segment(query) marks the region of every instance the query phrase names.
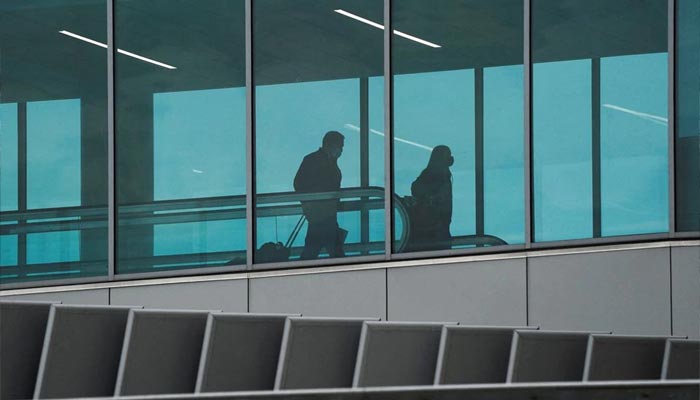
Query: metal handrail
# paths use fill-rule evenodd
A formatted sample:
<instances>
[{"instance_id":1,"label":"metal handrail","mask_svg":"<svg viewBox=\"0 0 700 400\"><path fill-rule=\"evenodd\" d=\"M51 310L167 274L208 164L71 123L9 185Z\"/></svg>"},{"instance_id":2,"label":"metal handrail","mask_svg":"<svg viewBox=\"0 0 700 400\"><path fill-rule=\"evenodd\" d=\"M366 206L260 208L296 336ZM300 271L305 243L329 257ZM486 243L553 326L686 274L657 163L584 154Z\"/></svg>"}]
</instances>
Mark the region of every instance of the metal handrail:
<instances>
[{"instance_id":1,"label":"metal handrail","mask_svg":"<svg viewBox=\"0 0 700 400\"><path fill-rule=\"evenodd\" d=\"M118 207L120 226L135 225L168 224L176 223L242 219L246 218L245 205L245 195L175 200L164 200L145 203L125 204ZM88 207L68 207L32 210L21 212L14 211L0 213L0 222L16 222L18 223L0 225L1 234L32 233L107 228L107 208L91 206ZM355 198L359 200L339 201L339 212L379 209L384 207L384 188L373 186L360 188L344 188L337 191L317 193L306 193L288 192L260 194L256 196L256 216L268 216L301 215L303 211L300 202L338 199L338 200ZM408 227L408 214L402 201L394 201L404 227ZM406 228L395 244L396 248L404 248L408 235Z\"/></svg>"},{"instance_id":2,"label":"metal handrail","mask_svg":"<svg viewBox=\"0 0 700 400\"><path fill-rule=\"evenodd\" d=\"M119 226L165 224L224 220L246 219L245 204L245 195L158 201L146 203L119 205ZM0 225L1 234L33 233L107 228L107 207L68 207L32 210L24 212L0 212L0 221L4 222L17 221L17 223ZM338 191L318 193L304 193L288 192L260 194L256 196L256 216L269 217L276 216L301 215L303 211L300 202L305 201L356 199L339 202L339 212L384 209L384 188L374 186L361 188L344 188ZM406 205L401 197L394 195L394 207L401 219L403 228L400 237L394 241L394 252L401 252L405 248L410 231L410 219ZM500 238L490 235L465 235L453 237L452 246L491 246L508 244ZM381 246L381 242L366 243ZM292 254L299 249L293 247Z\"/></svg>"}]
</instances>

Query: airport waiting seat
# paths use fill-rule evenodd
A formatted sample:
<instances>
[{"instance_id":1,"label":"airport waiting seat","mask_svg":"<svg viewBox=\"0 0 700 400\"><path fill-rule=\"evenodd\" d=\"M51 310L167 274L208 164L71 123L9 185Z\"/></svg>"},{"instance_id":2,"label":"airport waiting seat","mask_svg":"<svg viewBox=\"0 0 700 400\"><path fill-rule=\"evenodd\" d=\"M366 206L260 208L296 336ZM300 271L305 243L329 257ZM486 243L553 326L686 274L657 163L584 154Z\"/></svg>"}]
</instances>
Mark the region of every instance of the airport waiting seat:
<instances>
[{"instance_id":1,"label":"airport waiting seat","mask_svg":"<svg viewBox=\"0 0 700 400\"><path fill-rule=\"evenodd\" d=\"M285 323L288 315L260 314L210 314L208 318L195 392L211 392L265 390L273 390Z\"/></svg>"},{"instance_id":2,"label":"airport waiting seat","mask_svg":"<svg viewBox=\"0 0 700 400\"><path fill-rule=\"evenodd\" d=\"M194 393L208 312L163 310L135 310L131 309L129 316L115 392L115 396L181 393Z\"/></svg>"},{"instance_id":3,"label":"airport waiting seat","mask_svg":"<svg viewBox=\"0 0 700 400\"><path fill-rule=\"evenodd\" d=\"M442 335L434 383L438 385L449 384L471 384L502 383L506 382L513 335L516 329L538 329L526 327L487 327L465 326L443 326Z\"/></svg>"},{"instance_id":4,"label":"airport waiting seat","mask_svg":"<svg viewBox=\"0 0 700 400\"><path fill-rule=\"evenodd\" d=\"M541 331L534 328L460 326L448 323L382 322L375 319L347 318L314 318L269 314L236 314L201 311L153 310L111 306L67 306L56 303L0 302L0 343L2 375L0 400L91 397L174 398L204 398L215 392L234 398L329 398L357 398L391 396L450 396L452 390L465 395L473 388L493 390L516 396L519 389L538 396L537 388L578 388L590 398L644 397L654 389L695 399L700 378L700 341L670 337L630 336L583 332ZM617 386L604 388L599 384L614 381ZM600 386L601 392L589 391ZM507 385L515 382L532 384Z\"/></svg>"},{"instance_id":5,"label":"airport waiting seat","mask_svg":"<svg viewBox=\"0 0 700 400\"><path fill-rule=\"evenodd\" d=\"M3 301L0 305L0 352L2 360L0 364L0 399L8 400L32 398L34 392L36 379L44 342L47 323L52 302L25 302Z\"/></svg>"},{"instance_id":6,"label":"airport waiting seat","mask_svg":"<svg viewBox=\"0 0 700 400\"><path fill-rule=\"evenodd\" d=\"M589 333L584 332L543 331L516 330L513 338L507 379L507 383L526 382L551 382L582 381Z\"/></svg>"},{"instance_id":7,"label":"airport waiting seat","mask_svg":"<svg viewBox=\"0 0 700 400\"><path fill-rule=\"evenodd\" d=\"M363 327L353 385L355 387L386 386L432 385L434 380L440 342L444 324L438 323L366 322Z\"/></svg>"},{"instance_id":8,"label":"airport waiting seat","mask_svg":"<svg viewBox=\"0 0 700 400\"><path fill-rule=\"evenodd\" d=\"M663 362L661 379L669 380L690 379L700 379L700 340L693 340L669 338L666 342Z\"/></svg>"},{"instance_id":9,"label":"airport waiting seat","mask_svg":"<svg viewBox=\"0 0 700 400\"><path fill-rule=\"evenodd\" d=\"M646 336L609 335L594 335L590 335L586 358L583 380L588 381L637 380L649 380L660 379L666 341L668 337Z\"/></svg>"},{"instance_id":10,"label":"airport waiting seat","mask_svg":"<svg viewBox=\"0 0 700 400\"><path fill-rule=\"evenodd\" d=\"M57 305L53 305L50 312L44 348L38 373L34 395L34 399L111 396L114 392L127 321L131 307Z\"/></svg>"},{"instance_id":11,"label":"airport waiting seat","mask_svg":"<svg viewBox=\"0 0 700 400\"><path fill-rule=\"evenodd\" d=\"M358 351L358 347L363 324L367 319L353 318L303 318L289 317L286 322L275 384L275 390L294 389L325 388L346 388L351 387Z\"/></svg>"}]
</instances>

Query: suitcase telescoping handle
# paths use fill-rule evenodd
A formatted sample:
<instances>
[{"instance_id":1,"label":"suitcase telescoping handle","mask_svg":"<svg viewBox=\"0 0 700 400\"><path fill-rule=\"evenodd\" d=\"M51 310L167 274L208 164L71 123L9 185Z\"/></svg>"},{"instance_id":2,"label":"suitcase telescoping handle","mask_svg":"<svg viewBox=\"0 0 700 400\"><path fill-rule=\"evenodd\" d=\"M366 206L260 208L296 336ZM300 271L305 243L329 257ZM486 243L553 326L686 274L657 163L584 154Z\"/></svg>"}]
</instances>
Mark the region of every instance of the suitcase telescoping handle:
<instances>
[{"instance_id":1,"label":"suitcase telescoping handle","mask_svg":"<svg viewBox=\"0 0 700 400\"><path fill-rule=\"evenodd\" d=\"M296 239L303 226L306 219L305 215L301 215L301 216L297 223L296 224L285 245L286 248L291 248L292 245Z\"/></svg>"}]
</instances>

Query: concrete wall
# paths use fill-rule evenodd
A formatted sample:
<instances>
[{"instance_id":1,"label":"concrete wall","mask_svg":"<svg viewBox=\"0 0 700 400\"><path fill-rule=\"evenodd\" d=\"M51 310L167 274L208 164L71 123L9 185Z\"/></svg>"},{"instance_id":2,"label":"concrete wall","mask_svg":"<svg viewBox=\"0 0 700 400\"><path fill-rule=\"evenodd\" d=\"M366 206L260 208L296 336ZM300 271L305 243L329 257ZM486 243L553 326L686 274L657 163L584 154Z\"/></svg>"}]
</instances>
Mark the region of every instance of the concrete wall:
<instances>
[{"instance_id":1,"label":"concrete wall","mask_svg":"<svg viewBox=\"0 0 700 400\"><path fill-rule=\"evenodd\" d=\"M672 271L672 279L671 283L672 291L672 305L673 333L676 335L683 335L698 338L700 337L700 247L680 247L671 249Z\"/></svg>"},{"instance_id":2,"label":"concrete wall","mask_svg":"<svg viewBox=\"0 0 700 400\"><path fill-rule=\"evenodd\" d=\"M291 274L268 276L253 273L250 277L202 282L163 284L12 296L3 295L0 299L27 300L54 300L66 303L136 305L152 308L207 309L241 312L301 313L310 316L371 317L393 320L424 320L454 322L473 325L538 325L546 329L595 330L634 334L672 334L700 338L700 246L666 247L601 251L571 254L531 253L498 260L485 260L481 257L460 258L448 263L343 271L295 271Z\"/></svg>"}]
</instances>

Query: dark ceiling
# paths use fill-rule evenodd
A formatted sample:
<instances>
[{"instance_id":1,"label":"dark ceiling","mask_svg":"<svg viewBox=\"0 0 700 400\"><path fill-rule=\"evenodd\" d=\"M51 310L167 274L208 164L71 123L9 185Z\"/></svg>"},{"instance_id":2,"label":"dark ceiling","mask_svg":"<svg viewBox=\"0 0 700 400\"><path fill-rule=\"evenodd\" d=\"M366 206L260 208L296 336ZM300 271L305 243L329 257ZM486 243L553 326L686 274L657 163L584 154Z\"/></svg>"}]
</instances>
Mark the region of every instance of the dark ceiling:
<instances>
[{"instance_id":1,"label":"dark ceiling","mask_svg":"<svg viewBox=\"0 0 700 400\"><path fill-rule=\"evenodd\" d=\"M122 55L117 56L118 89L157 92L245 86L244 0L117 0L117 47L175 66L173 71ZM1 0L0 8L0 101L7 102L106 95L106 49L59 34L59 30L67 30L106 44L106 1L100 0ZM334 9L342 9L383 24L383 0L254 0L255 78L258 85L382 75L383 31L335 13ZM394 28L443 46L436 49L396 36L393 42L394 72L399 74L503 65L521 64L523 59L523 13L521 0L394 0ZM533 12L533 59L538 62L666 51L666 0L536 0Z\"/></svg>"}]
</instances>

